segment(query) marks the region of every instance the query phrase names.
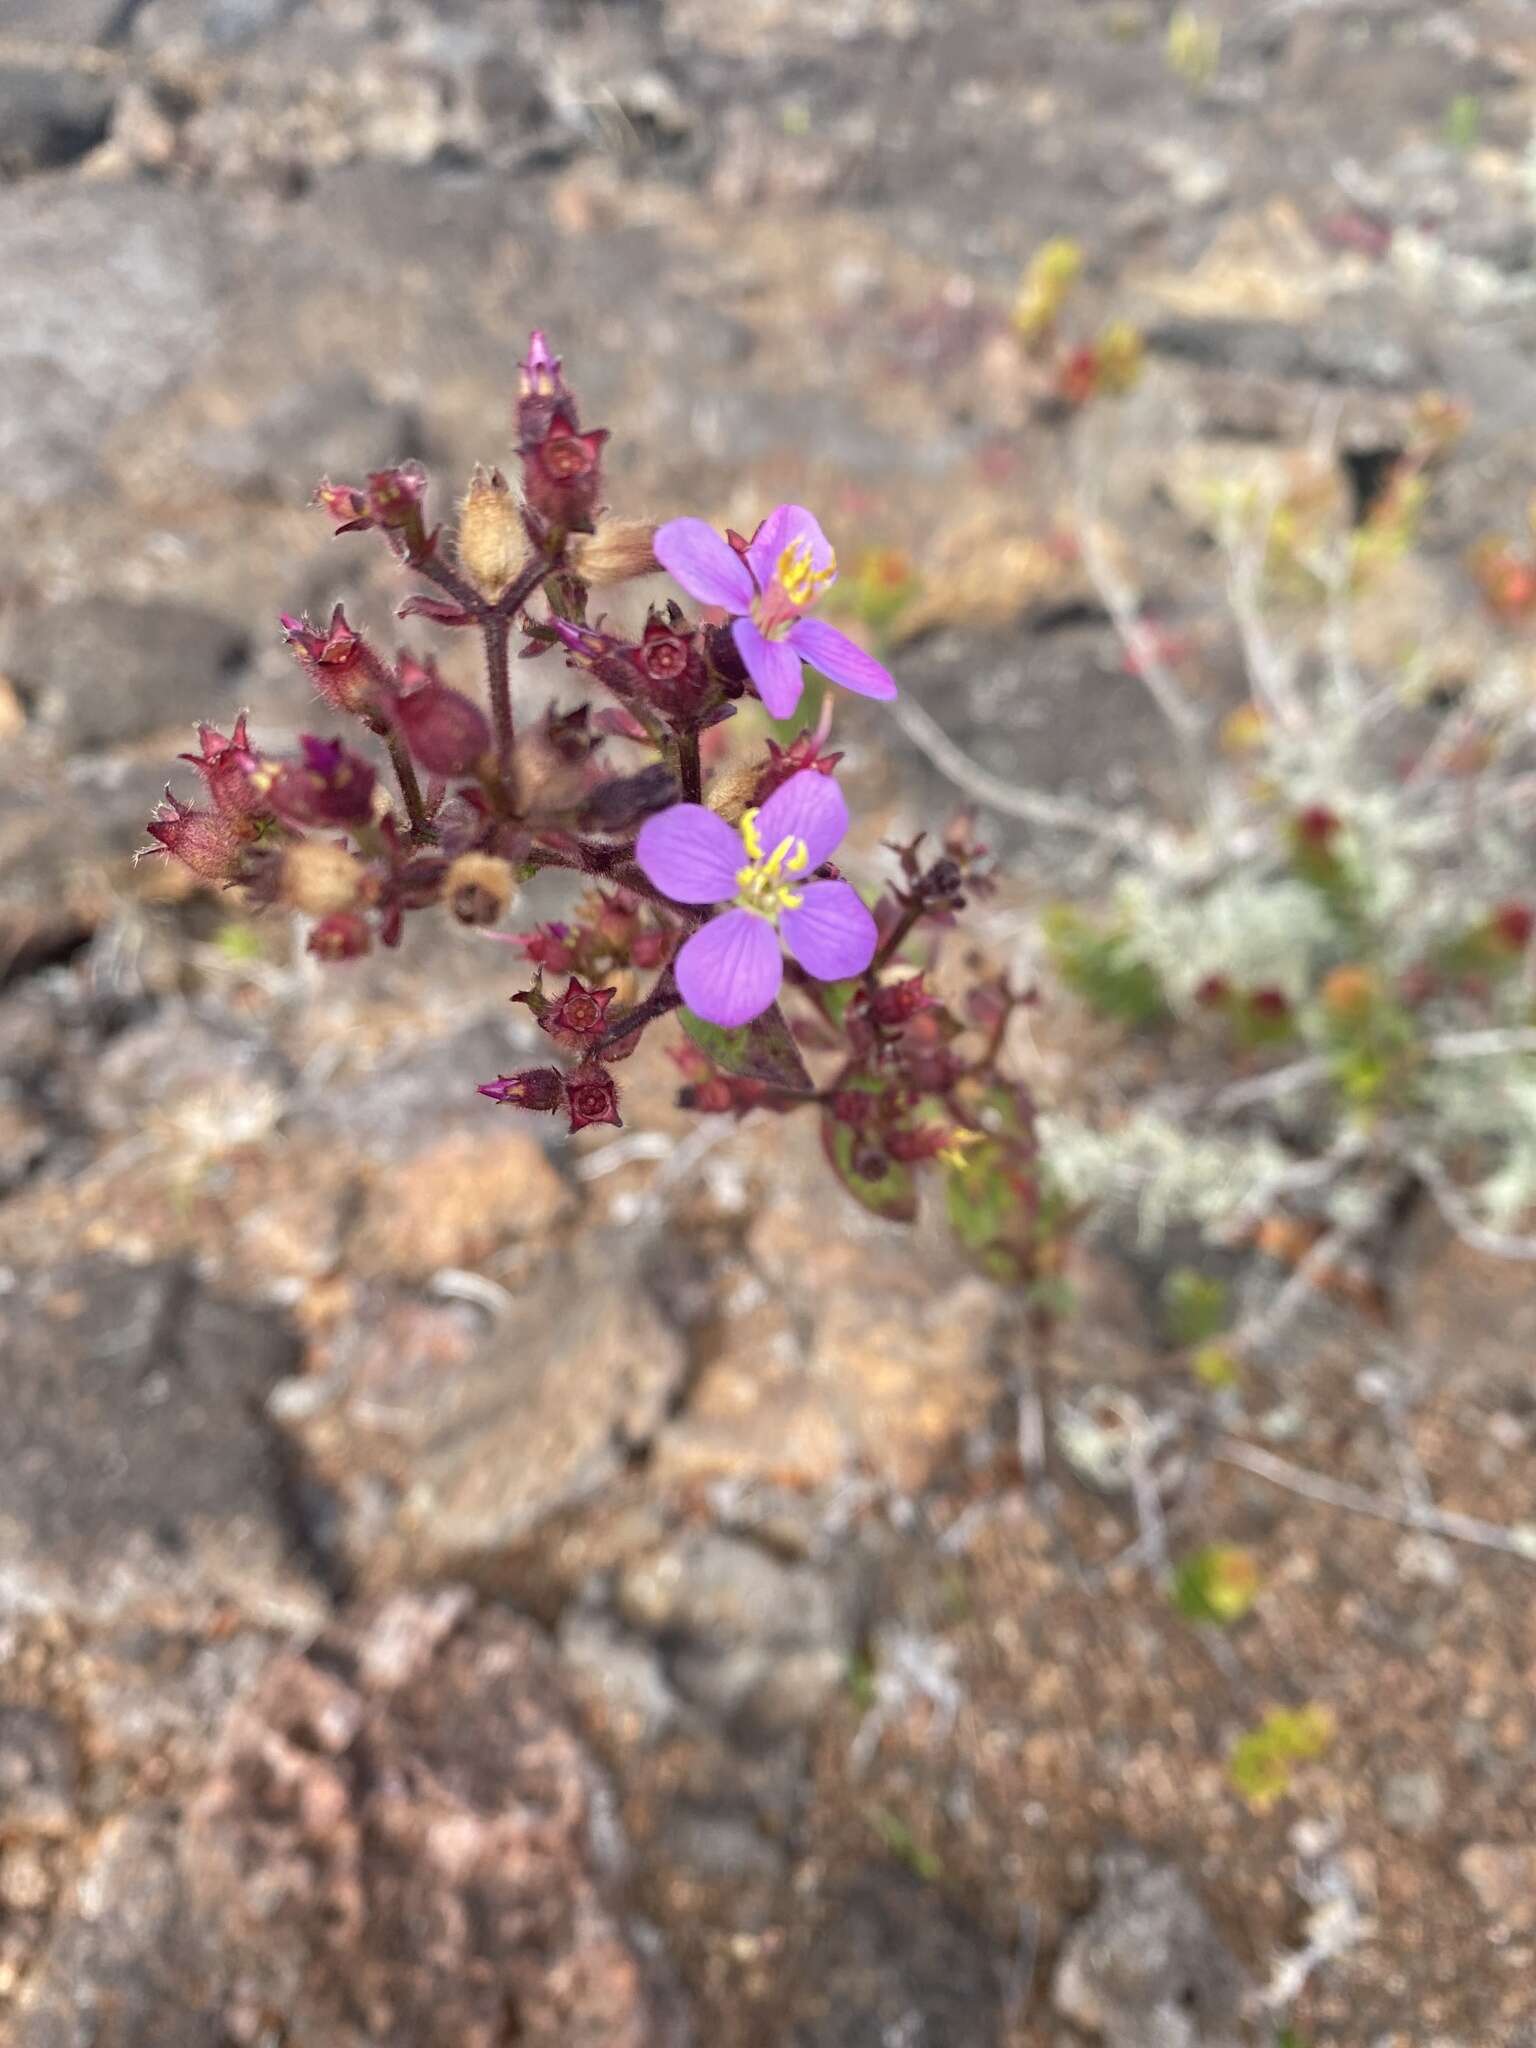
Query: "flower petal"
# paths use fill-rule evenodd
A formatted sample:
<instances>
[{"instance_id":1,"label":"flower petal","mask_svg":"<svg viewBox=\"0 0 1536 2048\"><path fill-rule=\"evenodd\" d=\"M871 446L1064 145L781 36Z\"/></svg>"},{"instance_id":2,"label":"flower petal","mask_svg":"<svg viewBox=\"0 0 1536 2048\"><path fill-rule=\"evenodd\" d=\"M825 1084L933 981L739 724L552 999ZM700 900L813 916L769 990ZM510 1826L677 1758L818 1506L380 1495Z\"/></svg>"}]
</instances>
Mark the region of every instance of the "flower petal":
<instances>
[{"instance_id":1,"label":"flower petal","mask_svg":"<svg viewBox=\"0 0 1536 2048\"><path fill-rule=\"evenodd\" d=\"M765 918L745 909L732 909L712 919L690 937L675 958L676 982L687 1006L699 1017L725 1028L735 1028L761 1015L775 1001L782 981L783 963L776 934Z\"/></svg>"},{"instance_id":2,"label":"flower petal","mask_svg":"<svg viewBox=\"0 0 1536 2048\"><path fill-rule=\"evenodd\" d=\"M653 885L675 902L691 904L717 903L737 894L737 874L747 859L740 833L715 812L700 804L678 804L647 819L637 837L634 857Z\"/></svg>"},{"instance_id":3,"label":"flower petal","mask_svg":"<svg viewBox=\"0 0 1536 2048\"><path fill-rule=\"evenodd\" d=\"M784 504L775 508L762 523L748 548L746 559L760 588L766 590L775 579L778 563L785 548L802 539L810 544L812 568L817 571L825 570L835 562L833 551L813 514L801 505Z\"/></svg>"},{"instance_id":4,"label":"flower petal","mask_svg":"<svg viewBox=\"0 0 1536 2048\"><path fill-rule=\"evenodd\" d=\"M792 626L786 640L802 657L834 682L865 697L883 700L893 699L898 695L896 682L882 664L843 633L819 620L801 619Z\"/></svg>"},{"instance_id":5,"label":"flower petal","mask_svg":"<svg viewBox=\"0 0 1536 2048\"><path fill-rule=\"evenodd\" d=\"M700 518L677 518L658 527L652 544L656 558L688 595L701 603L720 606L735 614L749 609L754 595L751 577L744 562L718 533Z\"/></svg>"},{"instance_id":6,"label":"flower petal","mask_svg":"<svg viewBox=\"0 0 1536 2048\"><path fill-rule=\"evenodd\" d=\"M787 642L769 642L750 618L740 617L735 620L732 629L735 644L765 706L773 718L784 719L793 714L803 692L802 660Z\"/></svg>"},{"instance_id":7,"label":"flower petal","mask_svg":"<svg viewBox=\"0 0 1536 2048\"><path fill-rule=\"evenodd\" d=\"M800 965L817 980L834 981L861 973L870 963L877 943L877 928L873 915L851 885L841 880L813 883L804 890L802 907L781 913L781 929L788 948Z\"/></svg>"},{"instance_id":8,"label":"flower petal","mask_svg":"<svg viewBox=\"0 0 1536 2048\"><path fill-rule=\"evenodd\" d=\"M763 804L756 825L765 852L770 853L788 835L804 841L808 855L807 868L799 871L802 875L822 864L840 844L848 829L849 815L843 792L834 779L815 770L801 770L789 778Z\"/></svg>"}]
</instances>

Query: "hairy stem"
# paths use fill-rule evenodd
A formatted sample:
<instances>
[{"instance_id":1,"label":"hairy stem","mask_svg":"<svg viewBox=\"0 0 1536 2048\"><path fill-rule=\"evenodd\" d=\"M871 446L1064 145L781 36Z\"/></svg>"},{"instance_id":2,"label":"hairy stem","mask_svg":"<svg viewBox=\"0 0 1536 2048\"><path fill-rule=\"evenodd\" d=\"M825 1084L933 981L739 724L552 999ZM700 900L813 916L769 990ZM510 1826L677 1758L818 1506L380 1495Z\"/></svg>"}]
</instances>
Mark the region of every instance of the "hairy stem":
<instances>
[{"instance_id":1,"label":"hairy stem","mask_svg":"<svg viewBox=\"0 0 1536 2048\"><path fill-rule=\"evenodd\" d=\"M432 837L416 772L402 739L392 727L387 727L384 736L404 803L412 833L418 840Z\"/></svg>"},{"instance_id":2,"label":"hairy stem","mask_svg":"<svg viewBox=\"0 0 1536 2048\"><path fill-rule=\"evenodd\" d=\"M497 609L487 614L483 621L488 687L494 727L498 778L506 790L512 791L515 742L515 731L512 705L509 652L510 617Z\"/></svg>"}]
</instances>

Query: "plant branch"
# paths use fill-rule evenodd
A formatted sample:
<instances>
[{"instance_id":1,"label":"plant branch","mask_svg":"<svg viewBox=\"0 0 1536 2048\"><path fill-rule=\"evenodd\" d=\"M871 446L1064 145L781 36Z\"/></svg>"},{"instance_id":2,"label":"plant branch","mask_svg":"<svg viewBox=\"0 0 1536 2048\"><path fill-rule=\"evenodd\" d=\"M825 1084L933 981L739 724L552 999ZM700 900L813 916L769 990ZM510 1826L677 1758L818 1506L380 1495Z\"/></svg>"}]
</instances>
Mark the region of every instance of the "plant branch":
<instances>
[{"instance_id":1,"label":"plant branch","mask_svg":"<svg viewBox=\"0 0 1536 2048\"><path fill-rule=\"evenodd\" d=\"M696 731L679 733L677 742L679 773L683 801L693 805L702 802L702 775L700 737Z\"/></svg>"},{"instance_id":2,"label":"plant branch","mask_svg":"<svg viewBox=\"0 0 1536 2048\"><path fill-rule=\"evenodd\" d=\"M610 1048L661 1017L683 1006L683 999L676 986L670 964L663 972L648 996L612 1021L592 1050L592 1056L599 1057Z\"/></svg>"},{"instance_id":3,"label":"plant branch","mask_svg":"<svg viewBox=\"0 0 1536 2048\"><path fill-rule=\"evenodd\" d=\"M1398 1503L1347 1482L1333 1480L1287 1463L1268 1451L1235 1438L1223 1438L1213 1448L1214 1459L1313 1501L1432 1535L1513 1556L1529 1564L1536 1564L1536 1541L1506 1527L1426 1503Z\"/></svg>"},{"instance_id":4,"label":"plant branch","mask_svg":"<svg viewBox=\"0 0 1536 2048\"><path fill-rule=\"evenodd\" d=\"M392 726L386 726L383 734L405 806L412 833L418 839L429 838L431 834L420 786L413 763L401 738Z\"/></svg>"},{"instance_id":5,"label":"plant branch","mask_svg":"<svg viewBox=\"0 0 1536 2048\"><path fill-rule=\"evenodd\" d=\"M484 637L488 688L493 719L498 777L505 788L511 789L515 760L515 730L511 696L509 649L510 616L498 610L484 615L482 622Z\"/></svg>"}]
</instances>

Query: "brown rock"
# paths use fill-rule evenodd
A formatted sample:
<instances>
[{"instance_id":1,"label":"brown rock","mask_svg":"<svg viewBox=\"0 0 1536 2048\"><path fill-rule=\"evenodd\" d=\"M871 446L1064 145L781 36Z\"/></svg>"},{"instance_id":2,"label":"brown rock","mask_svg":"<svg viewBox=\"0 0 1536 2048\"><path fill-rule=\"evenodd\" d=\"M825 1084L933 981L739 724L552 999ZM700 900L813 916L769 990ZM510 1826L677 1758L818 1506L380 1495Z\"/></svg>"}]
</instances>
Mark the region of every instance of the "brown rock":
<instances>
[{"instance_id":1,"label":"brown rock","mask_svg":"<svg viewBox=\"0 0 1536 2048\"><path fill-rule=\"evenodd\" d=\"M365 1275L394 1275L409 1280L425 1279L441 1269L478 1265L508 1239L541 1234L570 1210L575 1199L533 1135L513 1125L484 1133L458 1132L449 1135L370 1190L350 1253L356 1268Z\"/></svg>"},{"instance_id":2,"label":"brown rock","mask_svg":"<svg viewBox=\"0 0 1536 2048\"><path fill-rule=\"evenodd\" d=\"M1528 1846L1484 1842L1471 1845L1458 1857L1457 1868L1485 1913L1519 1931L1528 1932L1536 1927L1536 1850Z\"/></svg>"},{"instance_id":3,"label":"brown rock","mask_svg":"<svg viewBox=\"0 0 1536 2048\"><path fill-rule=\"evenodd\" d=\"M375 1584L397 1575L434 1576L514 1553L550 1513L597 1493L659 1429L688 1365L683 1341L656 1311L622 1242L596 1234L540 1265L525 1290L506 1297L498 1315L458 1301L429 1302L376 1294L314 1357L317 1375L293 1381L278 1396L274 1409L340 1507L339 1541L350 1567Z\"/></svg>"},{"instance_id":4,"label":"brown rock","mask_svg":"<svg viewBox=\"0 0 1536 2048\"><path fill-rule=\"evenodd\" d=\"M190 1890L244 2006L281 2012L292 2048L495 2048L511 2039L539 2048L680 2048L687 2034L674 1999L663 1990L607 1898L616 1853L609 1791L571 1727L542 1641L529 1626L504 1616L469 1617L467 1597L455 1592L398 1599L324 1642L321 1661L285 1656L230 1719L211 1777L188 1816L183 1852Z\"/></svg>"}]
</instances>

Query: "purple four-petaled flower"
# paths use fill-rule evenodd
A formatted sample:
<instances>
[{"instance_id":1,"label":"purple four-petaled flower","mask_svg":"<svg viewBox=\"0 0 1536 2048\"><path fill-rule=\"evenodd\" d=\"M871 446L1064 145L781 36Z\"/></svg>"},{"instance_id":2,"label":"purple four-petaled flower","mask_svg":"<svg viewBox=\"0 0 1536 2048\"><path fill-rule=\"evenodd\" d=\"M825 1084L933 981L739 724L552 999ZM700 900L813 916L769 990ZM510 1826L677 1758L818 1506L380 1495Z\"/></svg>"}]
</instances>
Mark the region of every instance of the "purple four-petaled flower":
<instances>
[{"instance_id":1,"label":"purple four-petaled flower","mask_svg":"<svg viewBox=\"0 0 1536 2048\"><path fill-rule=\"evenodd\" d=\"M859 974L869 965L877 942L876 920L847 881L809 879L840 845L849 823L846 801L832 778L807 769L790 777L760 808L748 811L737 829L704 805L679 804L647 820L636 841L636 861L657 889L677 903L729 905L689 936L673 963L679 991L693 1013L721 1027L739 1027L765 1012L777 998L784 973L779 936L800 966L817 980L832 981Z\"/></svg>"},{"instance_id":2,"label":"purple four-petaled flower","mask_svg":"<svg viewBox=\"0 0 1536 2048\"><path fill-rule=\"evenodd\" d=\"M741 553L700 518L679 518L660 526L653 541L656 558L695 601L722 608L733 615L732 635L742 660L771 716L780 720L793 714L803 690L802 661L807 661L833 681L861 695L888 701L898 694L890 672L846 635L806 614L836 578L835 556L815 517L802 507L785 503L770 513Z\"/></svg>"}]
</instances>

